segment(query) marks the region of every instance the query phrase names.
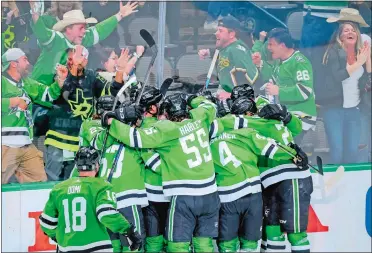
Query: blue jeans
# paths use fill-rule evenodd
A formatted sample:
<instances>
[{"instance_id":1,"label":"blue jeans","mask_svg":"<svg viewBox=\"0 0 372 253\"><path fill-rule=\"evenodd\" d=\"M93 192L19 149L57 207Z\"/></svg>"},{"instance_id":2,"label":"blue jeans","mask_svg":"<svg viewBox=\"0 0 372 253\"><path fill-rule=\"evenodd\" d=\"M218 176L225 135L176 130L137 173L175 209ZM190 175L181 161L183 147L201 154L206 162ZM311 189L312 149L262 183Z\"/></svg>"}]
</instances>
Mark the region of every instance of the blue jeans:
<instances>
[{"instance_id":1,"label":"blue jeans","mask_svg":"<svg viewBox=\"0 0 372 253\"><path fill-rule=\"evenodd\" d=\"M330 148L330 156L332 164L339 164L358 163L358 147L360 139L361 133L361 115L360 110L357 106L353 108L328 108L324 109L323 113L325 130L327 135L328 141Z\"/></svg>"}]
</instances>

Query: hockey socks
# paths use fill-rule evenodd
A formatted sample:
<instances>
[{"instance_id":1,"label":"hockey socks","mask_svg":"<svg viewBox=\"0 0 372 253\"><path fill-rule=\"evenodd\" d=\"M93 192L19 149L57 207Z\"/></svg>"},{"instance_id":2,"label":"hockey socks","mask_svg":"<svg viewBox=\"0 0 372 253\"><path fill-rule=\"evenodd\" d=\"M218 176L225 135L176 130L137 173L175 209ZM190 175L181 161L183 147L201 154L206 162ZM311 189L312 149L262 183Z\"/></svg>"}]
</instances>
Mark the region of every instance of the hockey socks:
<instances>
[{"instance_id":1,"label":"hockey socks","mask_svg":"<svg viewBox=\"0 0 372 253\"><path fill-rule=\"evenodd\" d=\"M256 241L247 240L243 238L240 238L240 252L257 252L258 242Z\"/></svg>"},{"instance_id":2,"label":"hockey socks","mask_svg":"<svg viewBox=\"0 0 372 253\"><path fill-rule=\"evenodd\" d=\"M234 239L226 241L218 241L218 244L219 252L237 252L239 248L239 238L234 238Z\"/></svg>"},{"instance_id":3,"label":"hockey socks","mask_svg":"<svg viewBox=\"0 0 372 253\"><path fill-rule=\"evenodd\" d=\"M146 237L145 242L145 252L163 252L164 250L165 243L164 240L163 235L159 235L159 236Z\"/></svg>"},{"instance_id":4,"label":"hockey socks","mask_svg":"<svg viewBox=\"0 0 372 253\"><path fill-rule=\"evenodd\" d=\"M168 241L168 243L166 247L166 252L190 252L190 243L188 242L174 242Z\"/></svg>"},{"instance_id":5,"label":"hockey socks","mask_svg":"<svg viewBox=\"0 0 372 253\"><path fill-rule=\"evenodd\" d=\"M266 233L267 240L266 241L262 240L261 251L264 252L284 252L286 247L285 243L285 236L281 231L281 229L279 225L277 226L267 226L264 228Z\"/></svg>"},{"instance_id":6,"label":"hockey socks","mask_svg":"<svg viewBox=\"0 0 372 253\"><path fill-rule=\"evenodd\" d=\"M213 252L214 250L213 245L212 238L208 237L193 237L193 242L194 252Z\"/></svg>"},{"instance_id":7,"label":"hockey socks","mask_svg":"<svg viewBox=\"0 0 372 253\"><path fill-rule=\"evenodd\" d=\"M309 241L307 237L307 233L306 232L302 232L300 233L288 233L288 239L291 245L291 251L295 253L301 253L310 252L310 245Z\"/></svg>"}]
</instances>

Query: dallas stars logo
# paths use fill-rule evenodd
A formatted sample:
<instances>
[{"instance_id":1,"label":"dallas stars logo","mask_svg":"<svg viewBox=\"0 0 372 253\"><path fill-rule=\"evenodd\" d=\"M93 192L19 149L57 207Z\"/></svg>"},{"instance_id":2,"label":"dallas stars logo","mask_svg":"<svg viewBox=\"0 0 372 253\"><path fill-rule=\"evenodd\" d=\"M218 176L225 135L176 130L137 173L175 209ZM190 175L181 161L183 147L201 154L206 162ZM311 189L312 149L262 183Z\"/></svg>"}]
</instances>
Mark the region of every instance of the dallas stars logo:
<instances>
[{"instance_id":1,"label":"dallas stars logo","mask_svg":"<svg viewBox=\"0 0 372 253\"><path fill-rule=\"evenodd\" d=\"M92 111L92 98L85 98L84 95L83 90L78 88L76 91L75 101L71 100L68 100L71 110L73 114L73 117L79 117L79 116L83 119L81 120L87 119L90 115Z\"/></svg>"}]
</instances>

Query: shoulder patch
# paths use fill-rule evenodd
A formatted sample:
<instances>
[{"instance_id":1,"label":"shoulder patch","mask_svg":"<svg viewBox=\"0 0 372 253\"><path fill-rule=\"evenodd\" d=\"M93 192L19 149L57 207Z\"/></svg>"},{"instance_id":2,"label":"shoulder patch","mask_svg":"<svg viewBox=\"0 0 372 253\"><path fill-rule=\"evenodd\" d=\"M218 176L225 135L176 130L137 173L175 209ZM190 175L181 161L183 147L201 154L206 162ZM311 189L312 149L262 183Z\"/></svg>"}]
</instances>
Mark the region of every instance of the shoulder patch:
<instances>
[{"instance_id":1,"label":"shoulder patch","mask_svg":"<svg viewBox=\"0 0 372 253\"><path fill-rule=\"evenodd\" d=\"M236 47L237 49L242 51L245 52L246 52L246 48L240 45L237 45Z\"/></svg>"},{"instance_id":2,"label":"shoulder patch","mask_svg":"<svg viewBox=\"0 0 372 253\"><path fill-rule=\"evenodd\" d=\"M295 57L295 60L298 62L304 63L305 61L305 59L303 55L299 54L298 53Z\"/></svg>"}]
</instances>

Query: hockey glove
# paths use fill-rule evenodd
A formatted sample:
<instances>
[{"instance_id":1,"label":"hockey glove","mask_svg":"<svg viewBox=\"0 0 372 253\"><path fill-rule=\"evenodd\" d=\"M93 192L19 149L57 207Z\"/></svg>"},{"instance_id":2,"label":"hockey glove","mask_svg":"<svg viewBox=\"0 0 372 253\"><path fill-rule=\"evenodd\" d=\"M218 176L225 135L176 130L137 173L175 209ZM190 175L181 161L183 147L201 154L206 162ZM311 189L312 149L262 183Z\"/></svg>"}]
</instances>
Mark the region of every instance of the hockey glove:
<instances>
[{"instance_id":1,"label":"hockey glove","mask_svg":"<svg viewBox=\"0 0 372 253\"><path fill-rule=\"evenodd\" d=\"M141 119L142 113L141 109L137 106L133 105L129 106L121 106L113 112L115 112L115 118L121 122L126 124L130 124L137 121L139 119Z\"/></svg>"},{"instance_id":2,"label":"hockey glove","mask_svg":"<svg viewBox=\"0 0 372 253\"><path fill-rule=\"evenodd\" d=\"M217 102L216 98L215 98L210 90L206 90L202 89L204 90L198 92L197 95L198 96L202 96L213 103L216 104Z\"/></svg>"},{"instance_id":3,"label":"hockey glove","mask_svg":"<svg viewBox=\"0 0 372 253\"><path fill-rule=\"evenodd\" d=\"M292 116L287 110L287 109L285 105L275 104L269 104L267 105L266 105L259 111L258 116L265 119L272 119L281 121L286 125L289 123L292 117Z\"/></svg>"},{"instance_id":4,"label":"hockey glove","mask_svg":"<svg viewBox=\"0 0 372 253\"><path fill-rule=\"evenodd\" d=\"M102 127L107 127L109 126L108 121L111 118L115 118L116 120L116 115L114 111L106 111L102 114L101 119L101 123Z\"/></svg>"},{"instance_id":5,"label":"hockey glove","mask_svg":"<svg viewBox=\"0 0 372 253\"><path fill-rule=\"evenodd\" d=\"M142 247L143 242L142 239L141 235L135 230L135 226L132 225L127 233L127 237L129 238L132 243L130 246L130 250L132 251L136 251L136 250L140 251Z\"/></svg>"},{"instance_id":6,"label":"hockey glove","mask_svg":"<svg viewBox=\"0 0 372 253\"><path fill-rule=\"evenodd\" d=\"M307 155L298 145L293 143L289 143L288 146L296 151L296 155L293 159L294 164L301 170L306 170L309 168L308 163L308 159Z\"/></svg>"},{"instance_id":7,"label":"hockey glove","mask_svg":"<svg viewBox=\"0 0 372 253\"><path fill-rule=\"evenodd\" d=\"M217 103L217 116L220 117L218 118L223 117L231 112L230 110L232 102L232 99L227 99L225 100L219 100Z\"/></svg>"},{"instance_id":8,"label":"hockey glove","mask_svg":"<svg viewBox=\"0 0 372 253\"><path fill-rule=\"evenodd\" d=\"M184 93L186 94L182 94L182 98L187 102L187 106L188 104L191 108L191 101L198 96L194 94L190 94Z\"/></svg>"}]
</instances>

